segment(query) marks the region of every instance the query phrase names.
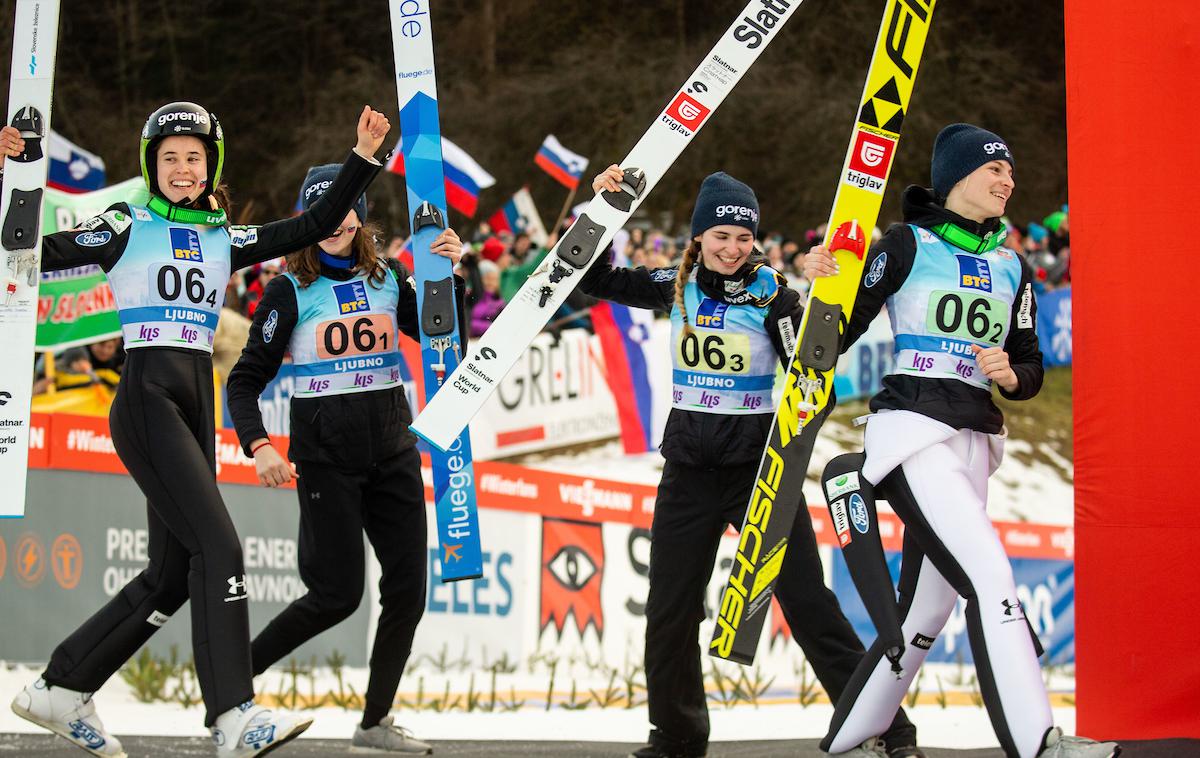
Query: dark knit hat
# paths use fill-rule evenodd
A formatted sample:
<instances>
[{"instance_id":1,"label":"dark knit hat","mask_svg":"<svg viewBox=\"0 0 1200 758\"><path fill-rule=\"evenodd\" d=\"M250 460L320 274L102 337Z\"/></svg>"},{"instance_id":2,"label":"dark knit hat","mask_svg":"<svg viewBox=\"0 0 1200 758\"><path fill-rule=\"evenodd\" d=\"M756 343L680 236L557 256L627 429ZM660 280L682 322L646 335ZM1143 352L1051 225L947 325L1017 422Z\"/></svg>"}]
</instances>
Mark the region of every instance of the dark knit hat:
<instances>
[{"instance_id":1,"label":"dark knit hat","mask_svg":"<svg viewBox=\"0 0 1200 758\"><path fill-rule=\"evenodd\" d=\"M718 172L705 177L696 200L691 223L691 237L699 236L712 227L726 224L744 227L757 234L759 219L759 205L754 192L749 186L723 172Z\"/></svg>"},{"instance_id":2,"label":"dark knit hat","mask_svg":"<svg viewBox=\"0 0 1200 758\"><path fill-rule=\"evenodd\" d=\"M340 169L341 164L325 164L311 167L307 173L301 187L299 201L301 209L306 211L332 184ZM360 224L365 223L367 219L367 202L365 192L356 201L353 207L358 216Z\"/></svg>"},{"instance_id":3,"label":"dark knit hat","mask_svg":"<svg viewBox=\"0 0 1200 758\"><path fill-rule=\"evenodd\" d=\"M931 176L934 193L938 198L945 199L955 184L980 167L993 160L1005 160L1015 168L1013 156L1004 140L994 133L966 123L956 123L943 128L935 140L931 164Z\"/></svg>"}]
</instances>

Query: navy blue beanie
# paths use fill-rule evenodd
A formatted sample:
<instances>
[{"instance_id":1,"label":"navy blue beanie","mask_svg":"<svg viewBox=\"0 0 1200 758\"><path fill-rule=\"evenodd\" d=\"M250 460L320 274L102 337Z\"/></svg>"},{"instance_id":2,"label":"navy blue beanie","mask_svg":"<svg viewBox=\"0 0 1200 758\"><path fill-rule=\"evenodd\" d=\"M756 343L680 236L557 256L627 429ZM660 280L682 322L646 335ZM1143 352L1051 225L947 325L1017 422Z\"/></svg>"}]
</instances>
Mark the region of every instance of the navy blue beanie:
<instances>
[{"instance_id":1,"label":"navy blue beanie","mask_svg":"<svg viewBox=\"0 0 1200 758\"><path fill-rule=\"evenodd\" d=\"M691 222L691 237L699 236L712 227L720 225L734 225L744 227L756 235L759 221L759 205L754 191L747 185L723 172L718 172L710 175L704 179L697 197Z\"/></svg>"},{"instance_id":2,"label":"navy blue beanie","mask_svg":"<svg viewBox=\"0 0 1200 758\"><path fill-rule=\"evenodd\" d=\"M341 168L341 164L325 164L309 168L301 187L299 201L301 208L306 211L331 185ZM356 201L353 207L358 216L360 224L366 223L367 217L367 204L365 192Z\"/></svg>"},{"instance_id":3,"label":"navy blue beanie","mask_svg":"<svg viewBox=\"0 0 1200 758\"><path fill-rule=\"evenodd\" d=\"M946 198L953 187L962 179L980 167L993 160L1005 160L1015 168L1015 163L1009 148L1002 138L994 133L966 123L956 123L942 129L935 139L931 164L931 176L934 193L938 198Z\"/></svg>"}]
</instances>

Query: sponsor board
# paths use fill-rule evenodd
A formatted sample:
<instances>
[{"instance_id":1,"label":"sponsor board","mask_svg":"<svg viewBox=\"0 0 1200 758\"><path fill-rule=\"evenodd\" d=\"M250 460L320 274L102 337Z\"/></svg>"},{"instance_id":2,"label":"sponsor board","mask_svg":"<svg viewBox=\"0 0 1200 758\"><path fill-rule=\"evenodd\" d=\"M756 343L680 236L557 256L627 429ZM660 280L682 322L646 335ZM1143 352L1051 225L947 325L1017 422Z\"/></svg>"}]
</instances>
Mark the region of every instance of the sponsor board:
<instances>
[{"instance_id":1,"label":"sponsor board","mask_svg":"<svg viewBox=\"0 0 1200 758\"><path fill-rule=\"evenodd\" d=\"M481 529L487 535L481 580L441 584L435 532L429 529L425 617L418 628L411 660L436 659L446 647L480 667L504 654L521 659L548 649L580 654L618 668L639 655L644 633L650 547L649 531L656 488L494 462L477 463ZM111 476L103 420L55 416L43 422L51 429L47 463L61 470L32 472L30 516L21 522L0 522L0 537L8 553L0 613L31 618L39 627L30 634L0 638L0 659L45 660L55 642L145 568L149 549L144 499L128 476ZM253 633L305 590L298 574L295 493L232 484L251 480L254 469L222 465L220 489L241 536ZM1059 609L1063 591L1072 586L1070 528L1025 524L997 524L1001 540L1015 560L1019 600L1058 662L1073 657L1073 643L1062 636L1073 624ZM351 665L365 665L378 612L378 565L368 552L367 597L353 617L295 653L299 660L340 650ZM839 563L838 536L823 505L809 510L832 585L847 609L858 597ZM759 644L764 667L773 674L791 675L796 650L778 608L771 602L768 633ZM706 593L701 634L710 634L739 539L731 528L720 542L712 579ZM149 643L156 653L167 654L171 644L188 649L189 623L186 606L169 618L153 617L163 628ZM931 652L934 660L952 660L965 647L965 627L957 611ZM887 512L879 514L879 528L886 550L898 551L903 537L900 521ZM64 450L71 430L77 432L73 450ZM79 510L77 504L86 499L99 507ZM1053 581L1038 572L1053 567ZM843 528L854 532L847 512ZM427 502L427 519L432 523L432 504Z\"/></svg>"}]
</instances>

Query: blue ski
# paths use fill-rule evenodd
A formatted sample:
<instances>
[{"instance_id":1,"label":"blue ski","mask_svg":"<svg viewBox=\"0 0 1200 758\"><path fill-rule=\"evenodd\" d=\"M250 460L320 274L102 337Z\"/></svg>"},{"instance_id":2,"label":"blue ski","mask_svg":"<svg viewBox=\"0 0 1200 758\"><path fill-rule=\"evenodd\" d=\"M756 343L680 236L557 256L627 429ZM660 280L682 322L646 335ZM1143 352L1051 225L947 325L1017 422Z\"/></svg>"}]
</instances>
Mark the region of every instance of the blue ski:
<instances>
[{"instance_id":1,"label":"blue ski","mask_svg":"<svg viewBox=\"0 0 1200 758\"><path fill-rule=\"evenodd\" d=\"M429 401L441 387L445 378L456 369L463 354L458 321L458 311L453 292L452 262L431 252L432 241L447 227L447 215L429 0L391 0L390 6L398 101L400 108L401 147L411 222L412 250L418 307L425 401ZM445 450L431 448L441 579L445 582L482 577L482 557L469 429L464 429Z\"/></svg>"}]
</instances>

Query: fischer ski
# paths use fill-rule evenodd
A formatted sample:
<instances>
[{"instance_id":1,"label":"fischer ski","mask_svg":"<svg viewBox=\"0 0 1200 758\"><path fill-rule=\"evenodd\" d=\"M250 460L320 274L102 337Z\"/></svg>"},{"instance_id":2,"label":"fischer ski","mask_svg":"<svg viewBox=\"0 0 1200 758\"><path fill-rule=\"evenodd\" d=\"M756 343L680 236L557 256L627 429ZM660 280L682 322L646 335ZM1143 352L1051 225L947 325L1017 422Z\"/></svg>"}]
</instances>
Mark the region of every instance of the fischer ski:
<instances>
[{"instance_id":1,"label":"fischer ski","mask_svg":"<svg viewBox=\"0 0 1200 758\"><path fill-rule=\"evenodd\" d=\"M729 579L723 592L709 655L745 664L752 664L787 546L787 539L795 519L809 515L798 511L813 446L821 424L833 408L834 373L842 337L856 298L871 230L875 226L937 0L887 0L827 229L825 244L835 255L841 271L837 276L818 278L811 288L788 369L785 384L749 503Z\"/></svg>"},{"instance_id":2,"label":"fischer ski","mask_svg":"<svg viewBox=\"0 0 1200 758\"><path fill-rule=\"evenodd\" d=\"M412 425L412 430L436 448L448 449L538 333L578 283L596 255L607 246L701 128L796 11L803 0L752 0L675 94L622 163L626 175L620 191L599 193L571 226L449 378L450 391L441 393L428 403Z\"/></svg>"},{"instance_id":3,"label":"fischer ski","mask_svg":"<svg viewBox=\"0 0 1200 758\"><path fill-rule=\"evenodd\" d=\"M400 110L401 147L411 222L412 251L426 404L434 399L449 372L455 371L463 353L453 286L453 267L449 259L430 252L433 241L448 226L429 0L391 0L390 4L397 91ZM469 430L462 431L431 452L441 580L447 582L482 577L482 556Z\"/></svg>"},{"instance_id":4,"label":"fischer ski","mask_svg":"<svg viewBox=\"0 0 1200 758\"><path fill-rule=\"evenodd\" d=\"M7 357L0 369L0 480L6 484L0 496L0 517L20 517L24 516L32 382L32 372L40 275L41 221L48 166L48 146L58 30L59 4L58 0L17 0L10 74L7 123L20 131L26 145L22 155L6 157L0 203L0 241L4 256L4 290L0 297L0 353Z\"/></svg>"}]
</instances>

